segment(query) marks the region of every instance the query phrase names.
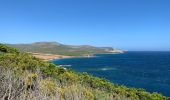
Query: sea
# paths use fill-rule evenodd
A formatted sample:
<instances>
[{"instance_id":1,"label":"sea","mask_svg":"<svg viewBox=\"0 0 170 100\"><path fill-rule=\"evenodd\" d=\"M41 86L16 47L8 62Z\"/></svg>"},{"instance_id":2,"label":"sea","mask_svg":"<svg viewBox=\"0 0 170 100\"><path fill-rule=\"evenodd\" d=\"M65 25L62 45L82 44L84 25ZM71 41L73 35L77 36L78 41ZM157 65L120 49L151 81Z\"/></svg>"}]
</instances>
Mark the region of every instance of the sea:
<instances>
[{"instance_id":1,"label":"sea","mask_svg":"<svg viewBox=\"0 0 170 100\"><path fill-rule=\"evenodd\" d=\"M76 71L79 72L86 72L94 76L104 78L112 82L117 84L122 85L129 87L142 88L150 92L157 92L162 94L166 96L170 96L170 52L162 52L154 51L150 52L146 51L134 51L129 52L131 51L120 54L97 54L93 56L95 57L85 58L70 58L54 60L52 61L54 64L61 65L67 68L67 69L71 69Z\"/></svg>"}]
</instances>

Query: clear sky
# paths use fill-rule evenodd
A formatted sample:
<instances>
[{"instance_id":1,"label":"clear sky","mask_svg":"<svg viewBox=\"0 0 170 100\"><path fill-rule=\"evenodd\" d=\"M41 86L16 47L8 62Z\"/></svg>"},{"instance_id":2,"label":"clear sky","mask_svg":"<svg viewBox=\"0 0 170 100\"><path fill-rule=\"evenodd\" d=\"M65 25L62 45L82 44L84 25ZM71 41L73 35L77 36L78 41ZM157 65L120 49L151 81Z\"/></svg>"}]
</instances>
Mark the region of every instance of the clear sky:
<instances>
[{"instance_id":1,"label":"clear sky","mask_svg":"<svg viewBox=\"0 0 170 100\"><path fill-rule=\"evenodd\" d=\"M67 44L88 44L96 46L110 46L126 50L170 50L170 0L0 0L0 42L7 43L28 43L40 41L55 41Z\"/></svg>"}]
</instances>

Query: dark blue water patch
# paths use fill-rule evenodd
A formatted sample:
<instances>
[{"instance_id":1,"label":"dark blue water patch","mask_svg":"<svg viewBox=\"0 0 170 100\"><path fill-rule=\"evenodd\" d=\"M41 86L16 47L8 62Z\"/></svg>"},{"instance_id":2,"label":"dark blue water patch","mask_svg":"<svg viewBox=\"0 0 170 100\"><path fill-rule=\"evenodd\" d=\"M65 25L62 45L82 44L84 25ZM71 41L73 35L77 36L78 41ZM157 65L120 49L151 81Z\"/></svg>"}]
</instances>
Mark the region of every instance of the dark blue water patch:
<instances>
[{"instance_id":1,"label":"dark blue water patch","mask_svg":"<svg viewBox=\"0 0 170 100\"><path fill-rule=\"evenodd\" d=\"M92 74L92 75L104 78L110 80L111 82L130 87L143 88L151 92L156 92L161 93L167 96L170 96L170 52L127 52L123 54L98 54L91 58L73 58L56 60L52 61L53 63L61 65L72 65L66 68L69 68L79 72L86 72Z\"/></svg>"}]
</instances>

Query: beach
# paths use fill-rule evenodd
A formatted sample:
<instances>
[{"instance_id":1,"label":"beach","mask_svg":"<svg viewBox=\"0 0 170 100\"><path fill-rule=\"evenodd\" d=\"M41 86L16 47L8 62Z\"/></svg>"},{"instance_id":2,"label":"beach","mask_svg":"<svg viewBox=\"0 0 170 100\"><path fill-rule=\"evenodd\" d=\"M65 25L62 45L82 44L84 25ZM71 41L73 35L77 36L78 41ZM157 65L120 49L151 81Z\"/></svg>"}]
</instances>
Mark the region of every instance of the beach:
<instances>
[{"instance_id":1,"label":"beach","mask_svg":"<svg viewBox=\"0 0 170 100\"><path fill-rule=\"evenodd\" d=\"M40 53L36 53L28 52L31 54L35 57L43 60L46 61L57 59L68 58L75 58L75 56L67 56L63 55L49 54Z\"/></svg>"}]
</instances>

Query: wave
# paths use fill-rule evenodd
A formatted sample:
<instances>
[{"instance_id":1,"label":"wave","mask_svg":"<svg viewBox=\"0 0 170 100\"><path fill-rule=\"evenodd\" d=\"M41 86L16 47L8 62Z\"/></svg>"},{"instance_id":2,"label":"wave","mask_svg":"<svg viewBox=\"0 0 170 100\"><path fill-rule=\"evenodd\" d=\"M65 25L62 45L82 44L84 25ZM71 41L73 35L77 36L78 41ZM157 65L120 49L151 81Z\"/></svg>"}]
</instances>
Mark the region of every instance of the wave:
<instances>
[{"instance_id":1,"label":"wave","mask_svg":"<svg viewBox=\"0 0 170 100\"><path fill-rule=\"evenodd\" d=\"M103 71L114 70L118 70L116 68L112 68L105 67L103 68L99 69Z\"/></svg>"}]
</instances>

